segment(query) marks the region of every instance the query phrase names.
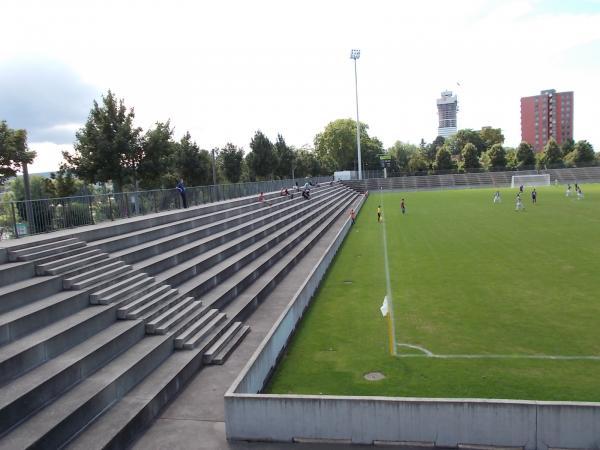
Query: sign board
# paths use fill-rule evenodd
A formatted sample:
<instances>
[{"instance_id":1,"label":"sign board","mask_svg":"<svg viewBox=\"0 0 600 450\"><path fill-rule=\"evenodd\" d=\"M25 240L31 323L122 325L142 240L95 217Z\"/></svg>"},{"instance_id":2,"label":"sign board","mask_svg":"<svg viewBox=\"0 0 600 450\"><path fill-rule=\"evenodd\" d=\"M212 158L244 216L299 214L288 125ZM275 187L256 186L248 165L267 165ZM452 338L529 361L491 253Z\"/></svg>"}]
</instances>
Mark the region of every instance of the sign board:
<instances>
[{"instance_id":1,"label":"sign board","mask_svg":"<svg viewBox=\"0 0 600 450\"><path fill-rule=\"evenodd\" d=\"M381 168L389 168L391 163L391 155L387 154L380 154L379 156Z\"/></svg>"}]
</instances>

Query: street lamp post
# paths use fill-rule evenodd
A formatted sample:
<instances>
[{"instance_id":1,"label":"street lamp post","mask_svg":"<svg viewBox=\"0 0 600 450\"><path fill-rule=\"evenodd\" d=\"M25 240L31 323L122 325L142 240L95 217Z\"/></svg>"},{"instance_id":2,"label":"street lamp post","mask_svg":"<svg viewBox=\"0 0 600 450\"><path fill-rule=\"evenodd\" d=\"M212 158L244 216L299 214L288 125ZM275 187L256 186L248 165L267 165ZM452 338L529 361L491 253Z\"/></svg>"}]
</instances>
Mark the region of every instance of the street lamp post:
<instances>
[{"instance_id":1,"label":"street lamp post","mask_svg":"<svg viewBox=\"0 0 600 450\"><path fill-rule=\"evenodd\" d=\"M362 169L361 158L360 135L360 127L359 116L358 101L357 78L357 69L356 60L360 58L360 50L356 49L352 49L350 58L354 60L355 70L355 84L356 106L356 124L357 130L356 134L357 138L358 167L358 179L362 181Z\"/></svg>"}]
</instances>

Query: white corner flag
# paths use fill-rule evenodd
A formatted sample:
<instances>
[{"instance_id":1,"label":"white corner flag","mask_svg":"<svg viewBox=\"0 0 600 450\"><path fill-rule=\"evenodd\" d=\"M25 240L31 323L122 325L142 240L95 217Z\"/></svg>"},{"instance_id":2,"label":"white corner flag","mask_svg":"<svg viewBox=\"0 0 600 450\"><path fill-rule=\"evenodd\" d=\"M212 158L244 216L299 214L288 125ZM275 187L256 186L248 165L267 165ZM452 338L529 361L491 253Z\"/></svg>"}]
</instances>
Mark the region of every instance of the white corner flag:
<instances>
[{"instance_id":1,"label":"white corner flag","mask_svg":"<svg viewBox=\"0 0 600 450\"><path fill-rule=\"evenodd\" d=\"M384 318L387 314L388 316L388 299L385 295L382 306L380 308L381 313Z\"/></svg>"}]
</instances>

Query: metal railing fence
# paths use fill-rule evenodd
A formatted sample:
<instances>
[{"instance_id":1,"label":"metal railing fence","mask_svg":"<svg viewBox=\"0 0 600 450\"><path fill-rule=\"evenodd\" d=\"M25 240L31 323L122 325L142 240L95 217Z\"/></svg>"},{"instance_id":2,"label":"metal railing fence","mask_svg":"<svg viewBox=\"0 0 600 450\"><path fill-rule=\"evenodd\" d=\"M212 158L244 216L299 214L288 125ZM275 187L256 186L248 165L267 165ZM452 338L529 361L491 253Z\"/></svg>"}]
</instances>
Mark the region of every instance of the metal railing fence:
<instances>
[{"instance_id":1,"label":"metal railing fence","mask_svg":"<svg viewBox=\"0 0 600 450\"><path fill-rule=\"evenodd\" d=\"M42 199L27 201L8 201L0 202L0 239L12 239L34 234L46 233L71 228L176 209L183 207L182 197L177 189L157 190L104 194ZM293 187L295 183L304 184L305 178L267 181L201 186L186 188L185 193L188 207L214 202L279 190L285 187ZM322 183L332 181L331 175L324 177L311 177L311 183Z\"/></svg>"}]
</instances>

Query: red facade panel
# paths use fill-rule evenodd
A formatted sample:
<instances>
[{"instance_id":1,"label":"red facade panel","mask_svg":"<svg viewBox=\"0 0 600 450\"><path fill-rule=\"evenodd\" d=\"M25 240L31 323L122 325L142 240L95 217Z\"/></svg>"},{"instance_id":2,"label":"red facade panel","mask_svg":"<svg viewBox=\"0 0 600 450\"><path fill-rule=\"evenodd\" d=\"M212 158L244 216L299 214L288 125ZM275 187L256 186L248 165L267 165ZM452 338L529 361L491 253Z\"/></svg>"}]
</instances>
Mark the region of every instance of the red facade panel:
<instances>
[{"instance_id":1,"label":"red facade panel","mask_svg":"<svg viewBox=\"0 0 600 450\"><path fill-rule=\"evenodd\" d=\"M548 141L552 137L560 144L568 140L573 138L573 92L569 92L557 93L553 90L547 90L536 96L521 98L521 136L522 140L531 144L534 148L536 152L541 152Z\"/></svg>"}]
</instances>

